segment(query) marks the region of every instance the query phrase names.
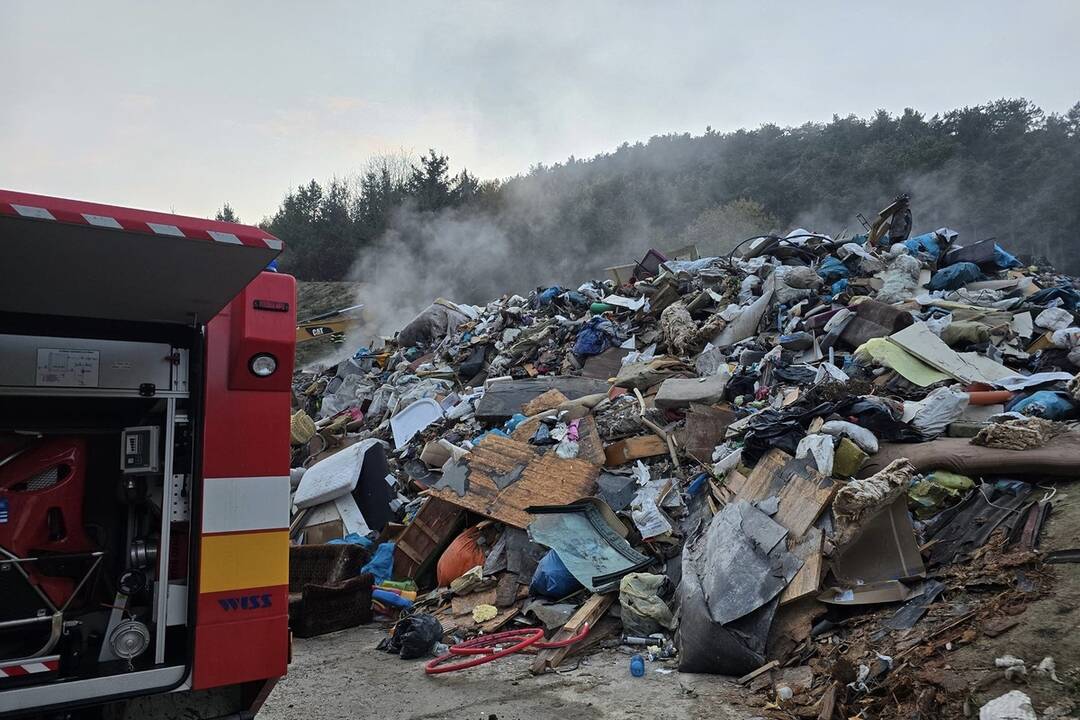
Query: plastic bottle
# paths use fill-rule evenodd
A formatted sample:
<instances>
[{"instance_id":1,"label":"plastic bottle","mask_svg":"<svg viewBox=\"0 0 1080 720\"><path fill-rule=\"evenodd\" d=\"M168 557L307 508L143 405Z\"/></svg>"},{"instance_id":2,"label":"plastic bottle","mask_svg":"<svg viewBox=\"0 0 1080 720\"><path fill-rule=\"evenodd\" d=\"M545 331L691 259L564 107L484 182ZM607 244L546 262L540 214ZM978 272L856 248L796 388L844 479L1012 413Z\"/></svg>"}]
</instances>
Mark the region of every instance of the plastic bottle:
<instances>
[{"instance_id":1,"label":"plastic bottle","mask_svg":"<svg viewBox=\"0 0 1080 720\"><path fill-rule=\"evenodd\" d=\"M645 673L645 665L644 658L639 654L635 654L630 659L630 671L632 676L637 677L642 677Z\"/></svg>"}]
</instances>

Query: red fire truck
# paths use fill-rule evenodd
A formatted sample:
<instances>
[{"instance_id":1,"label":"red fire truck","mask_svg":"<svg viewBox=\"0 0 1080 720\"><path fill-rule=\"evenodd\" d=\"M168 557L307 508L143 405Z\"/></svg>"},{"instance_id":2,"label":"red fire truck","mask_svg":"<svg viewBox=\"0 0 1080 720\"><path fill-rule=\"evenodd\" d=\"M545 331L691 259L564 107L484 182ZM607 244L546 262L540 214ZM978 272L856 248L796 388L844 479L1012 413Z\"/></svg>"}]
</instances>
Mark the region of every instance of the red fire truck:
<instances>
[{"instance_id":1,"label":"red fire truck","mask_svg":"<svg viewBox=\"0 0 1080 720\"><path fill-rule=\"evenodd\" d=\"M267 269L282 250L282 241L255 227L0 190L0 250L5 273L0 286L0 716L139 718L251 718L285 669L290 651L287 624L290 388L295 340L295 280Z\"/></svg>"}]
</instances>

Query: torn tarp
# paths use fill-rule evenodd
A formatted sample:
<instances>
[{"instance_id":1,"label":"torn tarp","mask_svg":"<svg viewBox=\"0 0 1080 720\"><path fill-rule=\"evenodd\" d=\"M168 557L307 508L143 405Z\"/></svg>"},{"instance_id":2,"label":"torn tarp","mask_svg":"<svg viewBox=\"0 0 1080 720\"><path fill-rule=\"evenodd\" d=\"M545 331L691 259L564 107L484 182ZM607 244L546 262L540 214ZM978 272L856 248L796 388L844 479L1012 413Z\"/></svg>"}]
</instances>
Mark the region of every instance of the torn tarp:
<instances>
[{"instance_id":1,"label":"torn tarp","mask_svg":"<svg viewBox=\"0 0 1080 720\"><path fill-rule=\"evenodd\" d=\"M552 549L570 572L581 584L593 591L609 586L627 573L643 568L649 564L650 558L634 550L604 519L602 514L591 504L584 503L562 506L539 506L526 508L533 518L528 527L529 538Z\"/></svg>"},{"instance_id":2,"label":"torn tarp","mask_svg":"<svg viewBox=\"0 0 1080 720\"><path fill-rule=\"evenodd\" d=\"M802 561L787 550L785 529L745 500L735 500L716 513L705 532L684 547L682 578L678 591L681 609L681 620L678 635L681 671L741 675L762 664L766 638L779 595L801 567Z\"/></svg>"}]
</instances>

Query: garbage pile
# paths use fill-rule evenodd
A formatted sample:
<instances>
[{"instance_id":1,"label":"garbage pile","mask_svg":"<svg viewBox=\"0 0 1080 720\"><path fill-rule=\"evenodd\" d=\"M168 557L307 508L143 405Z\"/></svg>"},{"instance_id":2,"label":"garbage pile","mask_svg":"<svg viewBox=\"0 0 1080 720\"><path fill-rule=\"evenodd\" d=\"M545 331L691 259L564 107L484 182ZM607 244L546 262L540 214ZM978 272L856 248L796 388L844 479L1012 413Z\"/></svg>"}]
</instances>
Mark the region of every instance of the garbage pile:
<instances>
[{"instance_id":1,"label":"garbage pile","mask_svg":"<svg viewBox=\"0 0 1080 720\"><path fill-rule=\"evenodd\" d=\"M548 287L475 306L437 299L394 337L373 341L336 366L296 372L293 425L294 545L361 545L368 584L342 603L371 601L376 617L397 622L411 642L383 643L416 657L479 635L540 627L553 643L535 654L531 669L541 673L590 648L613 646L659 667L732 676L760 695L760 704L787 717L924 716L967 700L969 691L941 671L943 648L966 643L1046 590L1050 580L1037 548L1053 495L1038 484L1075 478L1080 470L1080 328L1077 283L1047 267L1024 264L991 239L969 242L947 227L911 237L910 200L901 196L854 237L832 237L802 229L748 239L726 257L699 257L692 247L671 254L651 249L641 261L609 270L611 277L569 288ZM298 608L308 592L350 582L291 587Z\"/></svg>"}]
</instances>

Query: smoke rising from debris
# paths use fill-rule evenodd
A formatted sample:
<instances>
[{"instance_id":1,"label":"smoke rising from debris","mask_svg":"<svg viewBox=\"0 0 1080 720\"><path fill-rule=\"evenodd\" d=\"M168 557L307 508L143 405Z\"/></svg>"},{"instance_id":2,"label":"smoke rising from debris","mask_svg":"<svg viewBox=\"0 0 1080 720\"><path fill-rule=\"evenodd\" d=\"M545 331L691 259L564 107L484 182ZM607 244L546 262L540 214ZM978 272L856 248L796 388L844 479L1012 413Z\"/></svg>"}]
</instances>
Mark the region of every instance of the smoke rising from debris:
<instances>
[{"instance_id":1,"label":"smoke rising from debris","mask_svg":"<svg viewBox=\"0 0 1080 720\"><path fill-rule=\"evenodd\" d=\"M349 278L362 285L357 301L366 305L370 322L367 334L389 336L399 330L432 301L440 297L456 302L482 305L505 294L526 294L536 287L555 285L574 288L586 280L603 277L605 267L637 260L656 239L651 227L645 223L624 228L601 247L590 248L583 228L554 220L560 215L550 199L518 193L513 195L498 214L467 208L451 208L436 212L421 212L406 206L396 213L389 229L378 241L360 251ZM528 226L528 238L543 238L542 242L528 241L514 229Z\"/></svg>"}]
</instances>

